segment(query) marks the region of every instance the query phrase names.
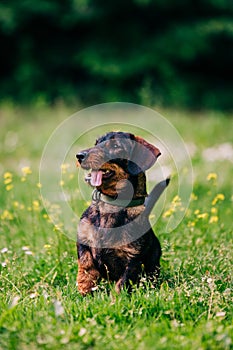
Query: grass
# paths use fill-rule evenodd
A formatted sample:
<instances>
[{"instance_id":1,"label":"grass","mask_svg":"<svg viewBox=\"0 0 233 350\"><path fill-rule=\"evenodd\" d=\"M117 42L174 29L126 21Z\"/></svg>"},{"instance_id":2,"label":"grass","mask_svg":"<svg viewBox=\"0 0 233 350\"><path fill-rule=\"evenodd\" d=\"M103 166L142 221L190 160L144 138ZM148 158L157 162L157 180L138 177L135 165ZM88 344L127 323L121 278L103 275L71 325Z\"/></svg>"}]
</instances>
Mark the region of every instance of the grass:
<instances>
[{"instance_id":1,"label":"grass","mask_svg":"<svg viewBox=\"0 0 233 350\"><path fill-rule=\"evenodd\" d=\"M94 295L83 298L77 292L75 283L77 271L75 242L54 226L46 212L41 201L38 174L38 168L42 150L49 136L58 123L74 112L63 106L59 106L52 108L19 109L11 106L2 106L0 118L0 138L1 142L0 169L1 182L0 213L0 349L103 349L227 349L233 349L232 291L232 161L220 158L214 162L203 160L203 152L206 148L232 141L232 119L222 114L163 111L164 115L173 123L187 143L196 145L196 151L192 158L195 177L192 199L186 216L177 228L169 234L163 229L173 210L180 210L176 200L168 202L155 229L163 248L162 271L159 287L155 287L143 279L140 288L136 289L129 296L124 290L120 296L115 294L113 284L103 280ZM87 204L77 199L75 169L71 166L66 178L67 186L71 193L76 193L73 204L82 211Z\"/></svg>"}]
</instances>

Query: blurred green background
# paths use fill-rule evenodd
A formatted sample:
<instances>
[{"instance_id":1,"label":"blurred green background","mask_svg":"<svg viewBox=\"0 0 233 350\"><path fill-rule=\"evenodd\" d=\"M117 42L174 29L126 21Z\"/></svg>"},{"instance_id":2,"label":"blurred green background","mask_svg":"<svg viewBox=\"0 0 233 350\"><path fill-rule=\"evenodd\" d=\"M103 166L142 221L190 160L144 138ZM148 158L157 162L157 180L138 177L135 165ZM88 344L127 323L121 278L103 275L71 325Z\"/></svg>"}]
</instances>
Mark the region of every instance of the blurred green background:
<instances>
[{"instance_id":1,"label":"blurred green background","mask_svg":"<svg viewBox=\"0 0 233 350\"><path fill-rule=\"evenodd\" d=\"M150 105L181 107L193 109L210 109L233 110L232 88L233 36L233 3L229 0L156 0L120 0L116 1L92 0L9 0L0 2L0 40L1 44L0 65L0 101L13 101L20 104L28 104L40 101L51 104L61 100L70 103L92 104L120 100Z\"/></svg>"}]
</instances>

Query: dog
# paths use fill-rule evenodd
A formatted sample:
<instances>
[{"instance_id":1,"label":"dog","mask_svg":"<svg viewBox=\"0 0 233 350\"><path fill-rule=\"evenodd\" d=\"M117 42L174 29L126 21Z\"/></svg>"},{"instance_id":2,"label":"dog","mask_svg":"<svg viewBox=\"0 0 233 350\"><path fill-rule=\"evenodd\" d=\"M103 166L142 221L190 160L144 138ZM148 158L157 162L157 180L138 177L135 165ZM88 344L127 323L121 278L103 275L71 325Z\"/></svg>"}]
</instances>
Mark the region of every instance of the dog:
<instances>
[{"instance_id":1,"label":"dog","mask_svg":"<svg viewBox=\"0 0 233 350\"><path fill-rule=\"evenodd\" d=\"M96 289L99 279L103 278L116 282L115 289L118 294L125 288L130 292L132 285L138 283L142 274L158 278L160 271L161 246L150 225L148 218L155 202L169 182L167 179L153 190L151 195L147 198L145 172L154 164L161 153L159 149L142 138L126 132L109 132L97 140L94 147L83 150L75 156L78 160L77 165L90 172L85 179L94 189L91 204L82 215L79 223L77 240L78 262L78 272L77 279L78 291L84 296Z\"/></svg>"}]
</instances>

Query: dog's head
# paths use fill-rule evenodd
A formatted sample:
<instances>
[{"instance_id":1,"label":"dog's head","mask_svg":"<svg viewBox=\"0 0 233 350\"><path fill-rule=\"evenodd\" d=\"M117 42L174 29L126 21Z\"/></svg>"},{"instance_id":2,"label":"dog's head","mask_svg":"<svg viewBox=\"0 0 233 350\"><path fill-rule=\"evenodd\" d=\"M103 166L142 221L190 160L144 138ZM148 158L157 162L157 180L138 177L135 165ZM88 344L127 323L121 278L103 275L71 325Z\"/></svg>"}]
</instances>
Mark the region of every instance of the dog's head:
<instances>
[{"instance_id":1,"label":"dog's head","mask_svg":"<svg viewBox=\"0 0 233 350\"><path fill-rule=\"evenodd\" d=\"M137 178L153 165L160 154L160 150L143 139L130 133L120 132L109 132L97 140L94 147L82 151L77 154L78 164L84 169L91 171L86 180L94 187L103 192L103 193L107 191L109 195L115 195L117 184L121 183L122 188L124 185L124 180L133 179ZM117 191L122 190L118 186Z\"/></svg>"}]
</instances>

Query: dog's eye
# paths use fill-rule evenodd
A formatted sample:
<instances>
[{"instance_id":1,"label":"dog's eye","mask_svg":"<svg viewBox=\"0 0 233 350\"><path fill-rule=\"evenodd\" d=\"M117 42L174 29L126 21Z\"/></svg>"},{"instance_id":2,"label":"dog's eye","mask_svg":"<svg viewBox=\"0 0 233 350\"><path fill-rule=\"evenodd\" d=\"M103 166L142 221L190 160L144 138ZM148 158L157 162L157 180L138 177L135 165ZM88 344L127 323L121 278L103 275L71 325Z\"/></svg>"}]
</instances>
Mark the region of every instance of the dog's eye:
<instances>
[{"instance_id":1,"label":"dog's eye","mask_svg":"<svg viewBox=\"0 0 233 350\"><path fill-rule=\"evenodd\" d=\"M119 147L116 143L115 145L114 143L113 148L115 148L115 149Z\"/></svg>"}]
</instances>

